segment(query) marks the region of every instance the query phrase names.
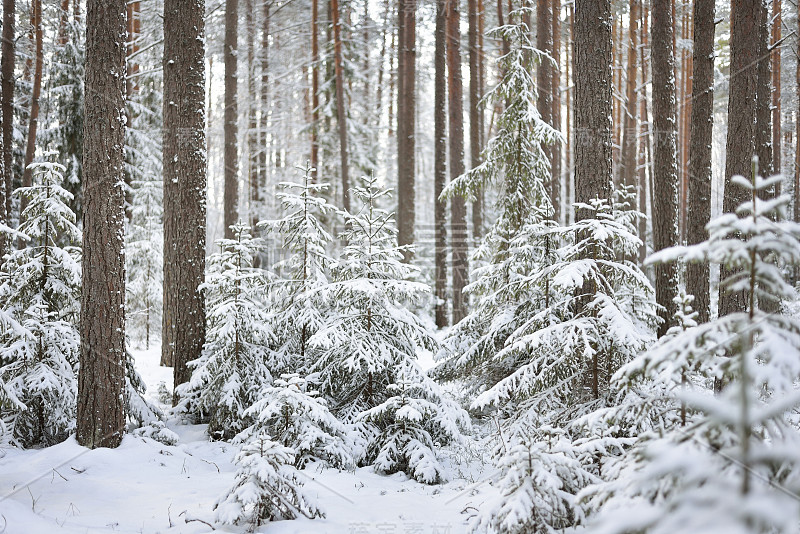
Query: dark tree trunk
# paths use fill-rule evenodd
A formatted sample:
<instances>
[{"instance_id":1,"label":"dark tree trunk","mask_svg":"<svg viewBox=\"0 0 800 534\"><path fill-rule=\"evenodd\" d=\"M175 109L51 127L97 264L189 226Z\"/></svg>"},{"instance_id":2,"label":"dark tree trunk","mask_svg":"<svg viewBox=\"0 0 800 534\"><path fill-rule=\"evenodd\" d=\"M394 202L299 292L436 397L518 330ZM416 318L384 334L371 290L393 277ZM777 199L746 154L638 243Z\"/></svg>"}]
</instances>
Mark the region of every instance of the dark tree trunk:
<instances>
[{"instance_id":1,"label":"dark tree trunk","mask_svg":"<svg viewBox=\"0 0 800 534\"><path fill-rule=\"evenodd\" d=\"M318 35L319 11L318 6L319 0L312 0L311 41L312 65L312 85L311 89L312 111L311 140L310 160L312 181L316 183L318 174L319 156L319 144L318 140L319 118L319 48Z\"/></svg>"},{"instance_id":2,"label":"dark tree trunk","mask_svg":"<svg viewBox=\"0 0 800 534\"><path fill-rule=\"evenodd\" d=\"M249 191L248 202L250 225L254 233L257 223L260 219L260 194L258 170L259 159L258 126L257 114L258 104L256 90L255 38L256 31L255 8L253 0L245 0L245 15L247 58L247 110L248 114L247 145L248 166L247 171Z\"/></svg>"},{"instance_id":3,"label":"dark tree trunk","mask_svg":"<svg viewBox=\"0 0 800 534\"><path fill-rule=\"evenodd\" d=\"M556 130L561 131L562 127L561 100L561 72L563 68L561 62L561 0L553 0L552 19L553 45L553 57L558 67L553 70L552 91L552 125ZM553 194L557 196L551 199L557 214L555 221L560 222L563 218L561 207L563 198L562 191L566 191L562 174L562 150L561 143L557 143L551 147L551 165L554 184Z\"/></svg>"},{"instance_id":4,"label":"dark tree trunk","mask_svg":"<svg viewBox=\"0 0 800 534\"><path fill-rule=\"evenodd\" d=\"M654 0L652 6L652 60L653 82L653 113L655 144L653 158L653 195L657 201L653 203L653 243L655 252L677 245L678 192L675 81L674 74L675 60L673 44L673 26L671 0ZM655 265L655 279L656 301L662 308L659 314L663 321L658 330L659 336L663 336L673 322L676 305L673 300L677 293L677 266L671 262Z\"/></svg>"},{"instance_id":5,"label":"dark tree trunk","mask_svg":"<svg viewBox=\"0 0 800 534\"><path fill-rule=\"evenodd\" d=\"M1 105L3 121L2 125L3 147L3 174L2 179L4 190L4 198L7 220L11 220L12 208L11 198L13 177L13 114L14 92L15 87L14 78L16 48L15 43L15 0L3 0L2 56L0 60L0 69L2 97Z\"/></svg>"},{"instance_id":6,"label":"dark tree trunk","mask_svg":"<svg viewBox=\"0 0 800 534\"><path fill-rule=\"evenodd\" d=\"M461 70L459 0L447 0L446 5L447 51L447 74L449 91L450 163L450 176L453 181L465 172L464 157L463 106L463 94ZM451 231L453 303L452 320L454 325L466 316L467 308L463 292L468 280L467 233L466 222L466 205L462 196L454 195L451 199Z\"/></svg>"},{"instance_id":7,"label":"dark tree trunk","mask_svg":"<svg viewBox=\"0 0 800 534\"><path fill-rule=\"evenodd\" d=\"M750 176L752 159L755 153L756 126L755 122L757 101L758 57L760 33L759 16L762 0L733 0L731 5L732 13L732 22L730 52L731 56L730 71L736 75L730 79L728 106L728 129L726 147L726 161L723 211L730 214L742 203L749 199L747 192L740 187L731 187L731 180L734 175ZM747 298L743 291L733 293L720 289L719 304L719 316L746 310ZM723 280L732 274L730 270L722 268L720 273Z\"/></svg>"},{"instance_id":8,"label":"dark tree trunk","mask_svg":"<svg viewBox=\"0 0 800 534\"><path fill-rule=\"evenodd\" d=\"M447 162L446 115L446 0L437 0L436 7L435 53L434 138L434 213L435 235L435 296L437 300L435 308L435 319L438 329L447 326L447 247L446 202L439 198L446 185Z\"/></svg>"},{"instance_id":9,"label":"dark tree trunk","mask_svg":"<svg viewBox=\"0 0 800 534\"><path fill-rule=\"evenodd\" d=\"M626 186L635 186L638 129L637 124L637 94L636 89L638 57L637 59L640 10L640 0L631 0L630 5L629 28L629 43L626 73L626 102L623 109L624 119L619 182ZM639 237L644 239L644 235Z\"/></svg>"},{"instance_id":10,"label":"dark tree trunk","mask_svg":"<svg viewBox=\"0 0 800 534\"><path fill-rule=\"evenodd\" d=\"M270 12L272 0L263 2L263 23L261 39L260 60L261 75L259 126L259 138L258 179L260 190L258 200L262 201L267 193L268 167L267 163L268 143L269 92L270 84L269 67Z\"/></svg>"},{"instance_id":11,"label":"dark tree trunk","mask_svg":"<svg viewBox=\"0 0 800 534\"><path fill-rule=\"evenodd\" d=\"M238 83L237 71L238 65L237 55L238 51L238 0L226 0L224 55L225 72L224 89L224 196L223 205L224 237L230 239L234 238L231 226L238 222L238 205L239 201L238 180Z\"/></svg>"},{"instance_id":12,"label":"dark tree trunk","mask_svg":"<svg viewBox=\"0 0 800 534\"><path fill-rule=\"evenodd\" d=\"M124 197L120 183L123 179L125 119L125 80L126 0L87 0L87 19L85 79L86 93L98 98L86 98L84 106L83 179L83 246L80 332L81 336L80 368L78 380L77 421L76 438L79 444L90 448L119 446L125 427L124 399L125 379L125 319Z\"/></svg>"},{"instance_id":13,"label":"dark tree trunk","mask_svg":"<svg viewBox=\"0 0 800 534\"><path fill-rule=\"evenodd\" d=\"M770 32L769 17L769 12L766 5L763 1L759 9L758 21L759 29L757 83L756 126L756 154L759 160L758 169L759 174L766 177L772 176L774 172L773 163L772 134L772 88L771 55L769 51Z\"/></svg>"},{"instance_id":14,"label":"dark tree trunk","mask_svg":"<svg viewBox=\"0 0 800 534\"><path fill-rule=\"evenodd\" d=\"M334 45L334 71L336 91L336 104L339 135L342 194L342 205L346 212L350 212L351 207L350 203L347 134L346 112L344 98L344 85L341 26L338 0L331 0L330 4L332 20Z\"/></svg>"},{"instance_id":15,"label":"dark tree trunk","mask_svg":"<svg viewBox=\"0 0 800 534\"><path fill-rule=\"evenodd\" d=\"M478 0L468 0L468 32L469 66L470 79L469 84L469 112L470 134L470 164L473 169L480 164L482 147L481 136L481 125L479 107L479 102L481 97L480 86L480 65L482 53L478 43L479 23ZM482 235L483 216L482 212L483 192L481 189L472 204L472 232L473 240L477 243Z\"/></svg>"},{"instance_id":16,"label":"dark tree trunk","mask_svg":"<svg viewBox=\"0 0 800 534\"><path fill-rule=\"evenodd\" d=\"M771 51L772 75L772 124L773 128L772 137L773 161L773 170L775 174L779 174L782 169L782 126L781 103L781 47L777 44L781 41L782 27L782 0L773 0L772 11L772 35L771 46L775 47ZM778 189L775 194L780 194L780 185L777 185Z\"/></svg>"},{"instance_id":17,"label":"dark tree trunk","mask_svg":"<svg viewBox=\"0 0 800 534\"><path fill-rule=\"evenodd\" d=\"M402 246L414 244L415 204L415 126L416 108L415 87L416 65L416 16L417 0L398 0L398 34L399 38L398 63L397 132L398 188L398 211L397 215L398 233L398 244ZM411 261L413 254L409 251L403 251L404 261Z\"/></svg>"},{"instance_id":18,"label":"dark tree trunk","mask_svg":"<svg viewBox=\"0 0 800 534\"><path fill-rule=\"evenodd\" d=\"M31 6L33 27L35 34L35 63L33 77L33 86L30 107L29 123L24 161L22 187L28 187L32 186L32 170L27 167L33 162L35 154L40 105L40 99L43 69L43 38L42 15L42 0L34 0ZM27 197L23 196L20 202L20 217L28 202Z\"/></svg>"},{"instance_id":19,"label":"dark tree trunk","mask_svg":"<svg viewBox=\"0 0 800 534\"><path fill-rule=\"evenodd\" d=\"M163 67L164 71L163 143L164 199L164 267L162 365L174 365L174 386L187 382L191 375L186 363L199 357L205 340L205 301L199 287L204 281L205 261L206 205L205 107L204 20L204 0L165 0L164 13L165 38Z\"/></svg>"},{"instance_id":20,"label":"dark tree trunk","mask_svg":"<svg viewBox=\"0 0 800 534\"><path fill-rule=\"evenodd\" d=\"M687 242L691 245L705 241L708 237L704 226L710 221L712 166L712 152L714 60L715 0L696 0L694 4L693 98L689 155L689 174L687 232ZM709 321L710 305L710 272L708 263L704 262L688 263L686 275L686 289L688 294L694 295L694 308L698 313L698 323Z\"/></svg>"},{"instance_id":21,"label":"dark tree trunk","mask_svg":"<svg viewBox=\"0 0 800 534\"><path fill-rule=\"evenodd\" d=\"M537 88L538 92L537 107L543 121L549 125L553 125L553 106L552 91L553 67L551 62L544 60L537 67ZM552 55L553 48L552 19L553 18L551 0L538 0L537 7L537 49ZM551 173L547 189L554 208L553 219L556 221L560 220L560 189L559 177L553 174L551 166ZM548 162L552 165L553 157L552 146L548 145L544 149Z\"/></svg>"}]
</instances>

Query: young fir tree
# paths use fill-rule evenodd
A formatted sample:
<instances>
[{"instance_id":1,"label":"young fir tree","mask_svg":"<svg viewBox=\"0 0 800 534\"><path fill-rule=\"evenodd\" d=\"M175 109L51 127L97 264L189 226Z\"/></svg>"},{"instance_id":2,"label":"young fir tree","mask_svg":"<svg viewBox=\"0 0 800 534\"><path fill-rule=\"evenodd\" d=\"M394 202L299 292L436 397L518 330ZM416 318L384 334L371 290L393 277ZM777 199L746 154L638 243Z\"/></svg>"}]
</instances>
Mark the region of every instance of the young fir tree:
<instances>
[{"instance_id":1,"label":"young fir tree","mask_svg":"<svg viewBox=\"0 0 800 534\"><path fill-rule=\"evenodd\" d=\"M357 456L363 465L378 461L378 468L386 473L404 470L419 480L429 482L442 478L442 468L436 461L432 446L436 442L446 442L459 437L459 428L468 426L468 417L455 403L446 399L438 387L416 364L417 352L422 349L435 350L437 344L432 333L404 306L427 291L428 287L410 280L416 270L402 262L401 250L397 245L392 214L378 208L376 203L390 192L376 188L375 178L364 178L368 186L354 189L355 198L363 204L358 214L346 214L347 231L342 235L347 243L343 258L333 266L333 282L325 289L331 311L330 319L309 341L319 358L309 369L315 373L322 393L331 403L333 412L346 423L355 424L362 441ZM425 417L420 420L410 412L413 408Z\"/></svg>"},{"instance_id":2,"label":"young fir tree","mask_svg":"<svg viewBox=\"0 0 800 534\"><path fill-rule=\"evenodd\" d=\"M653 256L650 261L702 260L720 264L735 274L721 281L722 292L745 291L748 307L742 312L725 315L703 325L693 325L662 342L619 372L620 382L650 381L665 388L673 411L672 423L642 435L612 482L587 490L584 498L595 508L602 508L595 532L643 532L656 533L681 531L754 533L797 531L800 510L797 499L800 436L796 415L800 399L797 383L800 378L800 322L793 317L763 310L796 298L795 290L785 281L785 268L800 263L800 225L783 219L790 199L786 196L762 200L781 177L755 178L752 183L737 175L731 182L744 190L750 198L733 213L723 214L707 225L709 239L695 246L670 248Z\"/></svg>"},{"instance_id":3,"label":"young fir tree","mask_svg":"<svg viewBox=\"0 0 800 534\"><path fill-rule=\"evenodd\" d=\"M79 346L78 318L81 270L79 265L80 249L72 245L62 247L58 243L79 243L81 233L75 225L75 216L68 205L73 196L62 187L64 166L51 162L37 162L32 165L36 180L31 187L18 189L15 194L29 198L18 231L29 237L29 245L7 255L0 271L0 307L9 320L3 331L0 353L0 380L15 399L24 405L24 410L15 402L10 413L4 411L2 418L10 423L14 440L22 446L51 445L64 440L75 427L75 411Z\"/></svg>"},{"instance_id":4,"label":"young fir tree","mask_svg":"<svg viewBox=\"0 0 800 534\"><path fill-rule=\"evenodd\" d=\"M311 497L303 492L302 485L295 475L295 452L291 449L273 441L263 434L245 443L233 462L239 467L236 476L236 482L233 488L215 504L216 521L229 524L249 524L249 531L253 532L264 522L276 520L289 520L304 516L310 519L325 516Z\"/></svg>"},{"instance_id":5,"label":"young fir tree","mask_svg":"<svg viewBox=\"0 0 800 534\"><path fill-rule=\"evenodd\" d=\"M264 293L268 282L266 271L252 267L252 261L260 246L260 240L251 238L248 225L237 223L233 228L235 238L218 240L220 251L209 258L209 271L204 285L208 306L208 333L202 356L189 364L193 369L191 380L178 388L182 408L198 420L209 422L208 433L216 439L230 439L250 425L253 421L243 413L255 402L257 393L263 385L271 383L273 375L281 372L281 368L271 359L272 353L268 348L274 344L276 334L270 329L271 318L259 296Z\"/></svg>"},{"instance_id":6,"label":"young fir tree","mask_svg":"<svg viewBox=\"0 0 800 534\"><path fill-rule=\"evenodd\" d=\"M527 282L529 274L551 260L555 245L547 230L552 224L546 219L554 213L545 186L550 177L550 165L545 152L546 146L563 140L559 132L542 120L536 105L538 98L534 74L536 66L551 59L532 46L528 26L522 21L524 10L516 10L509 15L514 22L496 29L491 33L509 44L511 50L500 59L499 66L503 75L498 84L486 97L489 102L503 104L503 111L498 119L498 132L483 152L482 163L451 183L442 194L447 197L458 194L473 202L477 193L493 182L500 186L497 202L498 218L487 232L473 259L486 262L472 273L473 282L464 290L473 297L473 311L453 328L445 343L445 355L452 357L437 370L445 378L467 378L469 389L480 390L492 386L516 370L518 361L499 361L494 358L510 334L527 322L532 315L545 306L546 294Z\"/></svg>"}]
</instances>

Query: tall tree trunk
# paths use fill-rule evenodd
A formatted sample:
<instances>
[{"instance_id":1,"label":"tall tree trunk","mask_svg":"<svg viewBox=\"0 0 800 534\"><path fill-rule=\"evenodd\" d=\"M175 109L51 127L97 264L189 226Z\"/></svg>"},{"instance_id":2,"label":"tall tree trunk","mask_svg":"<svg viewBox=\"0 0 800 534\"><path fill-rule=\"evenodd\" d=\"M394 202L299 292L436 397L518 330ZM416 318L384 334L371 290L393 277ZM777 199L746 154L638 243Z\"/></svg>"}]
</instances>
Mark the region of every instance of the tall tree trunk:
<instances>
[{"instance_id":1,"label":"tall tree trunk","mask_svg":"<svg viewBox=\"0 0 800 534\"><path fill-rule=\"evenodd\" d=\"M257 115L258 105L256 90L256 66L255 59L256 7L253 0L245 0L245 17L247 52L247 93L248 127L247 131L248 179L249 190L248 203L251 229L255 231L257 223L260 219L260 195L258 166L259 160L258 125ZM253 260L257 262L257 258Z\"/></svg>"},{"instance_id":2,"label":"tall tree trunk","mask_svg":"<svg viewBox=\"0 0 800 534\"><path fill-rule=\"evenodd\" d=\"M225 72L224 91L224 188L223 212L224 235L229 240L234 238L231 226L238 222L239 187L238 180L238 86L238 0L226 0L224 54Z\"/></svg>"},{"instance_id":3,"label":"tall tree trunk","mask_svg":"<svg viewBox=\"0 0 800 534\"><path fill-rule=\"evenodd\" d=\"M205 261L206 205L205 107L204 20L205 5L203 0L164 0L164 96L163 100L164 222L164 267L162 365L174 364L174 386L187 382L191 375L186 363L199 357L205 340L205 301L200 286L204 282Z\"/></svg>"},{"instance_id":4,"label":"tall tree trunk","mask_svg":"<svg viewBox=\"0 0 800 534\"><path fill-rule=\"evenodd\" d=\"M729 84L728 113L728 128L726 146L726 160L723 211L730 214L742 203L749 199L747 192L740 187L731 187L731 180L734 175L750 176L752 159L755 153L756 127L755 123L757 102L754 97L757 93L759 41L760 37L759 12L763 0L732 0L731 58L730 72L735 73ZM720 289L719 302L719 316L746 310L747 298L744 291L730 292ZM729 269L721 268L721 276L723 280L733 274Z\"/></svg>"},{"instance_id":5,"label":"tall tree trunk","mask_svg":"<svg viewBox=\"0 0 800 534\"><path fill-rule=\"evenodd\" d=\"M759 29L758 56L756 120L756 154L759 160L758 173L766 177L773 175L772 124L772 88L771 55L769 49L770 34L769 21L769 12L766 3L762 2L759 8Z\"/></svg>"},{"instance_id":6,"label":"tall tree trunk","mask_svg":"<svg viewBox=\"0 0 800 534\"><path fill-rule=\"evenodd\" d=\"M635 174L637 158L637 140L638 136L637 117L637 93L636 88L638 62L637 58L640 10L640 0L631 0L629 18L629 46L627 55L626 80L626 101L623 111L624 115L623 138L621 152L621 158L619 182L626 186L635 186ZM644 239L644 235L639 237Z\"/></svg>"},{"instance_id":7,"label":"tall tree trunk","mask_svg":"<svg viewBox=\"0 0 800 534\"><path fill-rule=\"evenodd\" d=\"M574 29L573 4L567 4L567 33L565 51L565 60L564 64L565 76L566 120L566 148L565 155L566 171L564 179L564 199L566 207L564 218L565 224L571 224L573 208L572 204L573 188L573 173L574 169L573 158L573 122L574 108L573 104L574 90L572 86L574 77L574 68L572 48Z\"/></svg>"},{"instance_id":8,"label":"tall tree trunk","mask_svg":"<svg viewBox=\"0 0 800 534\"><path fill-rule=\"evenodd\" d=\"M447 64L449 124L450 136L450 176L452 181L465 173L464 156L463 106L463 94L461 70L459 0L446 0ZM467 308L463 291L468 279L467 231L466 224L466 205L463 197L456 195L451 198L451 231L453 308L452 313L453 325L466 316Z\"/></svg>"},{"instance_id":9,"label":"tall tree trunk","mask_svg":"<svg viewBox=\"0 0 800 534\"><path fill-rule=\"evenodd\" d=\"M781 50L780 45L782 29L782 0L773 0L772 5L772 39L771 43L772 49L771 55L772 69L772 122L773 130L772 134L773 154L773 170L775 174L780 174L782 169L782 125L781 102ZM776 194L780 194L780 183L777 186Z\"/></svg>"},{"instance_id":10,"label":"tall tree trunk","mask_svg":"<svg viewBox=\"0 0 800 534\"><path fill-rule=\"evenodd\" d=\"M643 3L642 17L640 26L641 32L640 62L642 77L640 104L640 118L641 122L640 137L640 168L637 182L639 205L639 211L643 214L647 214L647 200L649 199L651 207L653 202L652 191L648 184L652 183L652 125L650 124L647 93L648 66L646 58L645 50L649 48L649 36L648 31L649 7ZM647 222L645 218L641 218L638 225L638 232L642 242L639 255L639 262L644 263L647 253Z\"/></svg>"},{"instance_id":11,"label":"tall tree trunk","mask_svg":"<svg viewBox=\"0 0 800 534\"><path fill-rule=\"evenodd\" d=\"M336 104L339 135L342 196L342 204L344 209L349 212L351 208L350 203L347 134L346 111L344 97L344 84L342 46L341 26L338 0L330 0L334 45L334 68L336 92Z\"/></svg>"},{"instance_id":12,"label":"tall tree trunk","mask_svg":"<svg viewBox=\"0 0 800 534\"><path fill-rule=\"evenodd\" d=\"M415 128L416 108L415 87L416 65L416 18L417 0L398 0L398 34L399 38L398 61L397 137L398 205L397 221L398 227L398 244L401 246L414 245L415 203ZM404 250L403 255L404 261L409 262L413 256L412 251Z\"/></svg>"},{"instance_id":13,"label":"tall tree trunk","mask_svg":"<svg viewBox=\"0 0 800 534\"><path fill-rule=\"evenodd\" d=\"M77 407L77 442L84 447L116 447L120 444L126 423L124 409L125 369L125 269L124 246L124 197L119 184L123 179L125 121L125 80L126 0L87 0L87 15L85 79L86 94L103 96L100 98L86 98L84 106L83 177L83 247L80 327L81 343Z\"/></svg>"},{"instance_id":14,"label":"tall tree trunk","mask_svg":"<svg viewBox=\"0 0 800 534\"><path fill-rule=\"evenodd\" d=\"M3 175L2 179L4 190L4 198L7 220L11 221L12 209L11 197L13 178L13 133L14 91L15 87L14 76L16 54L15 19L15 0L3 0L2 57L0 61L0 88L2 92L1 102L3 122L2 126L3 148Z\"/></svg>"},{"instance_id":15,"label":"tall tree trunk","mask_svg":"<svg viewBox=\"0 0 800 534\"><path fill-rule=\"evenodd\" d=\"M272 0L264 2L262 7L263 11L260 58L261 76L259 126L259 179L260 190L258 202L268 198L268 180L269 170L267 160L270 136L268 135L269 119L269 110L270 78L269 74L270 24ZM311 129L315 137L317 126L315 122ZM315 91L317 107L318 105L318 95ZM312 147L316 145L313 141ZM316 68L318 73L318 65Z\"/></svg>"},{"instance_id":16,"label":"tall tree trunk","mask_svg":"<svg viewBox=\"0 0 800 534\"><path fill-rule=\"evenodd\" d=\"M691 137L689 151L689 189L687 225L687 241L690 246L707 240L706 224L710 221L712 169L712 152L714 60L715 0L696 0L694 4L693 99L691 122ZM707 262L688 263L686 274L686 291L695 297L693 308L698 312L698 322L703 323L709 321L710 307L710 270Z\"/></svg>"},{"instance_id":17,"label":"tall tree trunk","mask_svg":"<svg viewBox=\"0 0 800 534\"><path fill-rule=\"evenodd\" d=\"M446 99L446 83L446 0L437 0L436 5L435 47L434 102L434 198L435 252L435 319L437 328L442 328L448 325L447 312L447 248L446 201L440 200L440 196L445 187L447 178Z\"/></svg>"},{"instance_id":18,"label":"tall tree trunk","mask_svg":"<svg viewBox=\"0 0 800 534\"><path fill-rule=\"evenodd\" d=\"M312 0L311 40L312 66L312 86L311 90L312 108L311 144L310 159L312 182L317 183L319 160L319 143L318 139L319 121L319 43L318 35L319 13L318 4L320 0Z\"/></svg>"},{"instance_id":19,"label":"tall tree trunk","mask_svg":"<svg viewBox=\"0 0 800 534\"><path fill-rule=\"evenodd\" d=\"M468 38L469 60L469 112L470 134L470 164L473 169L480 164L482 147L481 138L481 125L479 116L480 86L480 64L482 52L478 44L479 21L478 0L468 0ZM481 189L472 203L472 232L473 240L477 243L482 236L483 216L482 212L483 192Z\"/></svg>"},{"instance_id":20,"label":"tall tree trunk","mask_svg":"<svg viewBox=\"0 0 800 534\"><path fill-rule=\"evenodd\" d=\"M126 98L129 103L139 89L136 76L139 72L139 64L135 57L139 49L139 38L141 34L140 23L140 2L136 1L129 1L127 5L127 65L128 75L126 78ZM124 174L125 180L125 196L126 218L129 223L132 217L132 202L133 198L132 175L127 169ZM127 112L127 124L131 124L131 111L129 106Z\"/></svg>"},{"instance_id":21,"label":"tall tree trunk","mask_svg":"<svg viewBox=\"0 0 800 534\"><path fill-rule=\"evenodd\" d=\"M553 91L552 87L553 73L553 67L550 61L544 60L537 67L537 88L538 92L537 107L543 121L549 125L553 125ZM551 56L553 52L553 17L551 0L537 0L537 48ZM554 209L553 218L557 222L560 218L560 184L559 177L552 173L552 166L547 189ZM544 151L549 164L552 165L553 157L552 145L544 146Z\"/></svg>"},{"instance_id":22,"label":"tall tree trunk","mask_svg":"<svg viewBox=\"0 0 800 534\"><path fill-rule=\"evenodd\" d=\"M653 203L653 238L654 250L658 251L677 245L678 193L675 82L674 74L675 62L673 43L674 24L670 0L654 0L652 6L652 50L653 92L653 114L655 143L653 159L653 195L657 201ZM659 337L664 335L674 320L676 305L673 300L677 293L677 267L674 262L656 264L655 269L655 279L656 301L662 308L659 314L663 321L658 330Z\"/></svg>"},{"instance_id":23,"label":"tall tree trunk","mask_svg":"<svg viewBox=\"0 0 800 534\"><path fill-rule=\"evenodd\" d=\"M32 170L28 168L33 161L35 154L40 105L40 99L43 69L43 38L42 15L42 0L33 0L31 7L32 11L32 19L35 36L35 63L33 77L33 85L30 108L29 124L24 162L22 186L29 188L32 184ZM20 215L25 209L28 202L27 198L23 196L20 203Z\"/></svg>"},{"instance_id":24,"label":"tall tree trunk","mask_svg":"<svg viewBox=\"0 0 800 534\"><path fill-rule=\"evenodd\" d=\"M562 43L561 32L561 0L553 0L552 19L553 51L552 55L557 67L553 70L552 91L552 110L553 127L559 131L562 131L561 96L561 72L563 68L561 62L561 47ZM558 223L563 219L562 210L562 190L565 190L562 172L562 152L561 143L557 143L551 147L552 155L551 163L553 180L555 184L554 193L558 196L551 199L557 215L555 219Z\"/></svg>"}]
</instances>

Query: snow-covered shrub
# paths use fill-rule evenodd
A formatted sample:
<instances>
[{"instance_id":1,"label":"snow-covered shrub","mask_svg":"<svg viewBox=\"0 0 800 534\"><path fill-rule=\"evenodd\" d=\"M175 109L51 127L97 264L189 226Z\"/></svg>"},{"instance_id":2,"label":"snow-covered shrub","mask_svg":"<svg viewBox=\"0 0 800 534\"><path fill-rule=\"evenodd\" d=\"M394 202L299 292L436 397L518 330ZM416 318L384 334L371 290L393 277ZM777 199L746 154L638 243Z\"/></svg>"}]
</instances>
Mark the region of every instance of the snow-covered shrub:
<instances>
[{"instance_id":1,"label":"snow-covered shrub","mask_svg":"<svg viewBox=\"0 0 800 534\"><path fill-rule=\"evenodd\" d=\"M303 516L310 518L324 517L323 513L311 497L304 493L293 466L295 462L295 452L290 448L285 447L263 435L244 443L234 462L239 468L236 475L236 482L233 488L215 504L216 521L229 524L249 524L252 532L265 522L276 520L288 520Z\"/></svg>"},{"instance_id":2,"label":"snow-covered shrub","mask_svg":"<svg viewBox=\"0 0 800 534\"><path fill-rule=\"evenodd\" d=\"M0 270L0 307L5 317L0 343L0 381L16 400L26 407L22 411L17 403L11 403L11 413L4 411L2 418L8 422L16 442L23 446L50 445L60 442L74 429L77 389L77 370L80 346L78 328L81 269L79 264L80 250L74 246L60 247L59 243L80 243L80 233L75 224L75 216L67 204L73 196L62 187L64 166L50 162L33 163L34 186L18 189L15 194L29 199L18 230L31 239L27 247L9 252Z\"/></svg>"},{"instance_id":3,"label":"snow-covered shrub","mask_svg":"<svg viewBox=\"0 0 800 534\"><path fill-rule=\"evenodd\" d=\"M220 439L230 439L253 422L243 413L256 401L256 395L263 385L271 383L273 374L278 371L270 359L272 354L269 348L274 342L274 335L270 327L270 316L259 297L265 290L268 281L266 271L252 267L252 260L260 245L259 240L250 237L248 226L240 223L234 226L235 239L225 239L218 241L221 251L210 257L206 281L201 287L205 291L207 302L207 336L201 357L189 364L193 369L191 380L177 388L182 408L197 419L209 422L208 432L211 436Z\"/></svg>"},{"instance_id":4,"label":"snow-covered shrub","mask_svg":"<svg viewBox=\"0 0 800 534\"><path fill-rule=\"evenodd\" d=\"M146 425L138 428L132 433L136 436L144 437L152 439L166 445L172 446L177 444L179 440L179 436L174 432L166 427L165 423L162 421L153 421Z\"/></svg>"},{"instance_id":5,"label":"snow-covered shrub","mask_svg":"<svg viewBox=\"0 0 800 534\"><path fill-rule=\"evenodd\" d=\"M671 248L654 255L650 261L704 260L723 265L735 273L721 282L722 291L746 291L748 305L744 312L729 314L699 326L687 322L687 328L649 350L619 372L619 381L637 378L661 385L673 414L670 423L641 436L635 448L622 460L612 481L586 490L583 499L600 512L594 532L613 533L646 532L655 534L680 531L754 533L791 532L800 529L800 505L795 495L800 487L800 434L796 415L800 402L800 322L792 317L763 311L778 301L797 299L794 289L785 281L782 268L800 263L800 225L782 219L790 198L785 196L765 201L758 197L779 181L778 177L767 179L756 177L752 183L735 176L733 184L748 189L751 197L736 212L722 215L707 225L709 240L696 246Z\"/></svg>"},{"instance_id":6,"label":"snow-covered shrub","mask_svg":"<svg viewBox=\"0 0 800 534\"><path fill-rule=\"evenodd\" d=\"M158 424L163 418L163 413L158 407L148 402L144 397L146 390L146 386L143 379L136 370L134 358L130 351L126 351L125 370L126 385L125 386L125 410L127 418L130 424L135 427L153 423Z\"/></svg>"},{"instance_id":7,"label":"snow-covered shrub","mask_svg":"<svg viewBox=\"0 0 800 534\"><path fill-rule=\"evenodd\" d=\"M301 469L310 461L322 460L334 468L349 468L353 466L352 448L346 427L331 414L324 399L318 398L318 392L310 387L307 380L296 374L285 374L271 385L261 388L257 401L244 412L245 417L254 420L254 424L236 438L245 440L252 435L268 434L276 441L296 452L295 466Z\"/></svg>"}]
</instances>

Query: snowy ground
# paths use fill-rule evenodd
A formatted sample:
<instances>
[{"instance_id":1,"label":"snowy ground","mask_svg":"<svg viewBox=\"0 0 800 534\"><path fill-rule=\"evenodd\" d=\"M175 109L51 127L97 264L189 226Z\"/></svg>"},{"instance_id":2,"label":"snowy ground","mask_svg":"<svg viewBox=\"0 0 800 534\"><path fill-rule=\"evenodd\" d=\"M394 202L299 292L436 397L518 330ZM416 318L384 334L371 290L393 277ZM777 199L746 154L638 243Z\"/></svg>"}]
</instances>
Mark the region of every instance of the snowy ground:
<instances>
[{"instance_id":1,"label":"snowy ground","mask_svg":"<svg viewBox=\"0 0 800 534\"><path fill-rule=\"evenodd\" d=\"M77 445L73 437L60 445L41 450L0 450L0 534L11 534L124 532L129 533L206 533L212 530L205 522L213 524L213 507L215 500L232 485L235 470L232 461L236 449L229 444L208 441L201 426L187 426L171 420L167 425L181 437L177 446L168 446L146 438L126 436L118 449L89 450ZM323 520L287 521L265 525L256 532L285 534L306 533L457 534L465 531L466 520L493 492L476 458L482 453L452 452L453 481L441 486L423 486L401 475L381 476L366 468L349 473L312 466L302 472L306 480L305 488L316 495L327 516ZM158 367L160 350L136 352L137 367L148 386L148 397L156 402L158 383L171 384L171 368ZM245 528L214 524L215 530L225 532L245 532Z\"/></svg>"}]
</instances>

